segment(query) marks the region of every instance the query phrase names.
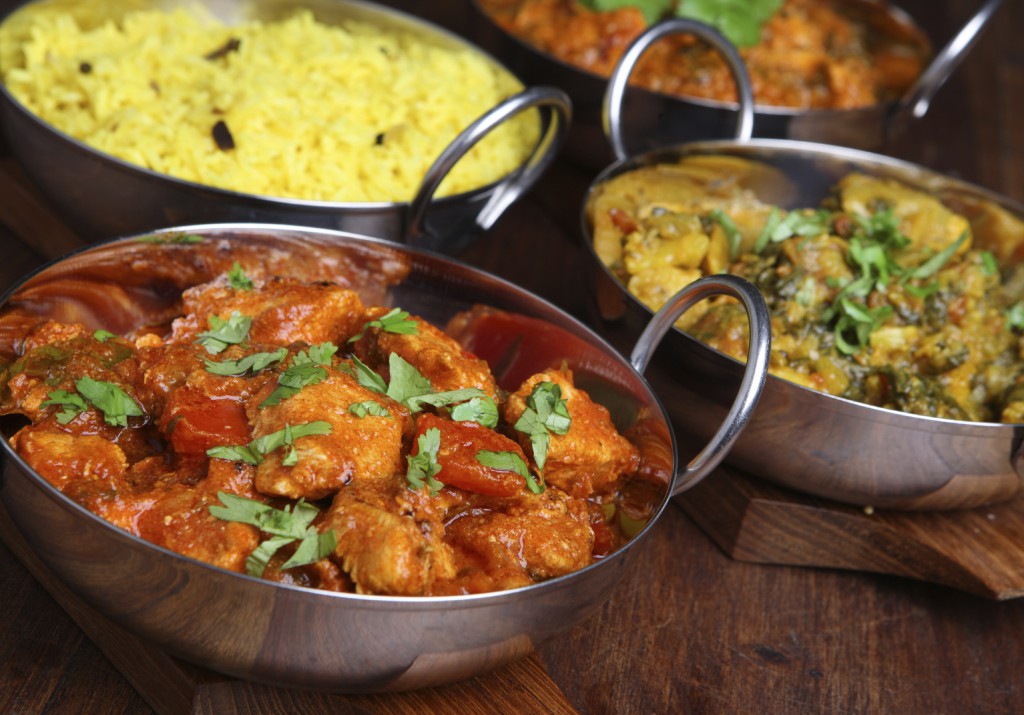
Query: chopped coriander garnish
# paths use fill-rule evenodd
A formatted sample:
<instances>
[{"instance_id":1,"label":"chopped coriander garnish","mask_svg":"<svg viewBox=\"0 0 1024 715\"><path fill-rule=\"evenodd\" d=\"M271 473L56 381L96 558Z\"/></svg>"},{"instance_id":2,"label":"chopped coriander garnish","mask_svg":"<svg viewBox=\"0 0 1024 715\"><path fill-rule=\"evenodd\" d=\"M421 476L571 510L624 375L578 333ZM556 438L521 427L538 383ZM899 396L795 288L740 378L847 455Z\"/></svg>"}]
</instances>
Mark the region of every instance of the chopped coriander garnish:
<instances>
[{"instance_id":1,"label":"chopped coriander garnish","mask_svg":"<svg viewBox=\"0 0 1024 715\"><path fill-rule=\"evenodd\" d=\"M98 329L93 332L93 338L102 343L117 337L114 333L102 329Z\"/></svg>"},{"instance_id":2,"label":"chopped coriander garnish","mask_svg":"<svg viewBox=\"0 0 1024 715\"><path fill-rule=\"evenodd\" d=\"M981 251L981 257L983 268L989 275L999 274L999 266L996 258L992 252L988 251Z\"/></svg>"},{"instance_id":3,"label":"chopped coriander garnish","mask_svg":"<svg viewBox=\"0 0 1024 715\"><path fill-rule=\"evenodd\" d=\"M305 350L299 351L296 355L293 362L296 364L310 363L318 365L330 365L332 357L338 352L338 346L331 342L324 342L317 345L311 345Z\"/></svg>"},{"instance_id":4,"label":"chopped coriander garnish","mask_svg":"<svg viewBox=\"0 0 1024 715\"><path fill-rule=\"evenodd\" d=\"M254 288L254 282L245 274L244 270L236 260L227 275L229 284L233 289L249 291Z\"/></svg>"},{"instance_id":5,"label":"chopped coriander garnish","mask_svg":"<svg viewBox=\"0 0 1024 715\"><path fill-rule=\"evenodd\" d=\"M228 361L218 362L205 358L206 370L210 373L223 376L241 376L247 373L256 373L286 358L288 354L287 349L283 347L273 352L264 352L256 353L235 361Z\"/></svg>"},{"instance_id":6,"label":"chopped coriander garnish","mask_svg":"<svg viewBox=\"0 0 1024 715\"><path fill-rule=\"evenodd\" d=\"M389 358L389 367L391 379L386 394L393 399L408 406L414 413L422 410L424 405L440 407L469 400L473 398L486 396L484 392L477 388L467 388L449 391L433 392L430 382L413 366L397 354L392 353Z\"/></svg>"},{"instance_id":7,"label":"chopped coriander garnish","mask_svg":"<svg viewBox=\"0 0 1024 715\"><path fill-rule=\"evenodd\" d=\"M466 402L455 406L451 412L452 419L456 421L471 421L492 429L498 425L498 407L492 398L484 396L482 397L475 397Z\"/></svg>"},{"instance_id":8,"label":"chopped coriander garnish","mask_svg":"<svg viewBox=\"0 0 1024 715\"><path fill-rule=\"evenodd\" d=\"M56 418L59 424L65 425L72 421L79 414L87 410L89 406L84 399L78 394L62 390L54 390L47 395L49 399L43 402L40 406L58 406L62 408L58 413Z\"/></svg>"},{"instance_id":9,"label":"chopped coriander garnish","mask_svg":"<svg viewBox=\"0 0 1024 715\"><path fill-rule=\"evenodd\" d=\"M939 271L949 260L963 244L968 239L968 232L965 230L954 243L951 244L925 262L913 269L906 274L909 279L921 279L930 277Z\"/></svg>"},{"instance_id":10,"label":"chopped coriander garnish","mask_svg":"<svg viewBox=\"0 0 1024 715\"><path fill-rule=\"evenodd\" d=\"M260 403L259 408L264 408L277 405L282 401L296 394L304 387L322 382L328 375L327 371L321 366L312 362L298 362L291 365L280 374L277 380L278 386Z\"/></svg>"},{"instance_id":11,"label":"chopped coriander garnish","mask_svg":"<svg viewBox=\"0 0 1024 715\"><path fill-rule=\"evenodd\" d=\"M128 427L127 418L131 416L142 416L144 413L136 401L119 387L113 383L97 380L87 376L76 380L75 385L78 395L62 390L51 392L43 405L58 405L64 408L58 416L58 423L66 424L87 408L86 401L94 406L102 412L106 423L115 426Z\"/></svg>"},{"instance_id":12,"label":"chopped coriander garnish","mask_svg":"<svg viewBox=\"0 0 1024 715\"><path fill-rule=\"evenodd\" d=\"M426 486L432 496L437 494L444 485L434 477L442 470L437 460L440 445L440 430L432 426L417 438L418 454L407 456L408 467L406 477L410 489L417 490Z\"/></svg>"},{"instance_id":13,"label":"chopped coriander garnish","mask_svg":"<svg viewBox=\"0 0 1024 715\"><path fill-rule=\"evenodd\" d=\"M348 407L348 411L352 414L360 418L368 416L373 416L386 417L390 416L390 412L381 404L373 400L368 400L357 403L353 403Z\"/></svg>"},{"instance_id":14,"label":"chopped coriander garnish","mask_svg":"<svg viewBox=\"0 0 1024 715\"><path fill-rule=\"evenodd\" d=\"M1024 330L1024 302L1019 302L1008 309L1005 314L1006 322L1011 329Z\"/></svg>"},{"instance_id":15,"label":"chopped coriander garnish","mask_svg":"<svg viewBox=\"0 0 1024 715\"><path fill-rule=\"evenodd\" d=\"M331 358L338 351L338 347L330 342L325 342L318 345L312 345L296 354L291 365L278 376L278 386L260 403L259 407L264 408L276 405L299 392L304 387L321 382L328 377L328 373L322 366L331 364Z\"/></svg>"},{"instance_id":16,"label":"chopped coriander garnish","mask_svg":"<svg viewBox=\"0 0 1024 715\"><path fill-rule=\"evenodd\" d=\"M537 495L544 492L544 484L536 479L530 472L525 462L518 454L508 451L499 452L487 450L481 450L476 453L476 460L485 466L502 471L514 472L523 477L529 490Z\"/></svg>"},{"instance_id":17,"label":"chopped coriander garnish","mask_svg":"<svg viewBox=\"0 0 1024 715\"><path fill-rule=\"evenodd\" d=\"M782 5L782 0L687 0L679 3L675 14L703 22L715 27L733 43L739 47L752 47L760 41L761 28Z\"/></svg>"},{"instance_id":18,"label":"chopped coriander garnish","mask_svg":"<svg viewBox=\"0 0 1024 715\"><path fill-rule=\"evenodd\" d=\"M730 216L720 209L716 208L710 212L709 217L721 226L726 236L729 248L729 254L730 260L736 260L740 254L742 237L735 223Z\"/></svg>"},{"instance_id":19,"label":"chopped coriander garnish","mask_svg":"<svg viewBox=\"0 0 1024 715\"><path fill-rule=\"evenodd\" d=\"M361 339L368 328L377 328L384 331L399 334L418 334L419 329L416 321L411 319L409 313L398 308L394 308L386 314L377 319L366 322L361 331L347 341L351 343Z\"/></svg>"},{"instance_id":20,"label":"chopped coriander garnish","mask_svg":"<svg viewBox=\"0 0 1024 715\"><path fill-rule=\"evenodd\" d=\"M535 385L530 395L526 400L527 407L515 424L514 428L530 437L534 459L539 470L543 471L551 434L565 435L572 424L565 400L561 397L561 387L555 383L544 381Z\"/></svg>"},{"instance_id":21,"label":"chopped coriander garnish","mask_svg":"<svg viewBox=\"0 0 1024 715\"><path fill-rule=\"evenodd\" d=\"M261 577L274 554L282 547L298 541L298 545L292 556L281 566L281 570L313 563L330 555L337 546L337 538L332 528L320 534L312 524L318 512L317 508L301 499L290 508L277 509L256 501L221 491L217 494L222 506L212 505L208 508L212 515L219 519L252 525L264 533L271 535L270 539L264 540L246 559L246 573L252 576Z\"/></svg>"},{"instance_id":22,"label":"chopped coriander garnish","mask_svg":"<svg viewBox=\"0 0 1024 715\"><path fill-rule=\"evenodd\" d=\"M251 317L242 315L238 311L234 311L227 321L215 315L211 315L208 320L211 330L199 334L196 341L204 346L209 354L218 354L233 344L239 344L247 340L252 321Z\"/></svg>"},{"instance_id":23,"label":"chopped coriander garnish","mask_svg":"<svg viewBox=\"0 0 1024 715\"><path fill-rule=\"evenodd\" d=\"M662 18L665 13L672 8L675 0L580 0L581 4L596 11L609 11L625 7L635 7L640 10L647 22L651 24Z\"/></svg>"},{"instance_id":24,"label":"chopped coriander garnish","mask_svg":"<svg viewBox=\"0 0 1024 715\"><path fill-rule=\"evenodd\" d=\"M247 445L218 446L207 450L206 454L211 457L234 461L240 461L255 465L262 463L264 456L281 447L288 447L288 452L281 462L285 466L294 466L297 462L297 455L294 448L294 441L305 436L331 434L332 430L331 424L323 420L295 425L286 424L285 428L253 440Z\"/></svg>"}]
</instances>

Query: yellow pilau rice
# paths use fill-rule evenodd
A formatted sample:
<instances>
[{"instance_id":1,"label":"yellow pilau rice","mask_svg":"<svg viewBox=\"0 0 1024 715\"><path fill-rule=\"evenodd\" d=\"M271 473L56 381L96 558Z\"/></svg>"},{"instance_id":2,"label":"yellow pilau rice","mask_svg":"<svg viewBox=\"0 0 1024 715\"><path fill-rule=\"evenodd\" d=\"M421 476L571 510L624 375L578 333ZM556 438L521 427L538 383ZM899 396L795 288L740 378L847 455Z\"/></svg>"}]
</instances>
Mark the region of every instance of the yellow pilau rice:
<instances>
[{"instance_id":1,"label":"yellow pilau rice","mask_svg":"<svg viewBox=\"0 0 1024 715\"><path fill-rule=\"evenodd\" d=\"M412 198L426 170L457 134L483 113L522 88L516 79L475 51L431 44L419 35L352 21L340 26L320 23L307 11L277 22L250 22L228 27L210 17L179 9L170 12L138 11L87 29L68 14L42 12L18 32L25 40L4 50L2 74L9 91L30 110L55 127L101 151L155 171L207 185L264 196L323 201L406 201ZM504 176L522 162L537 138L537 118L532 111L504 124L472 150L443 182L439 194L454 194L478 188ZM223 121L235 147L219 147L212 128ZM236 39L237 49L217 52Z\"/></svg>"}]
</instances>

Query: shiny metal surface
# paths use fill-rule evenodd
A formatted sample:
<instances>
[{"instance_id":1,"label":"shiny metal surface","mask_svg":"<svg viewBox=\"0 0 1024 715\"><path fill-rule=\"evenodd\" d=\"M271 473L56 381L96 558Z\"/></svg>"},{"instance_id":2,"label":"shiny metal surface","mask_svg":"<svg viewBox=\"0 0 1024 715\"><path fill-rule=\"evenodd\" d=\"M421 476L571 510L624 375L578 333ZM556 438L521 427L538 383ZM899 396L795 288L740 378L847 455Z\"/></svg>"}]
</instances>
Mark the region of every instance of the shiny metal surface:
<instances>
[{"instance_id":1,"label":"shiny metal surface","mask_svg":"<svg viewBox=\"0 0 1024 715\"><path fill-rule=\"evenodd\" d=\"M901 509L944 509L967 508L1001 501L1016 495L1021 488L1020 453L1024 425L968 422L926 417L879 408L810 390L769 374L757 409L726 459L727 463L786 487L850 504ZM780 187L790 206L816 206L837 180L852 170L894 179L933 192L970 218L996 217L990 212L1004 211L1024 220L1024 206L985 189L938 174L917 165L860 150L784 140L754 139L742 143L727 141L695 142L651 152L611 165L597 177L590 188L639 166L674 161L686 155L722 154L763 162L783 170L792 186ZM683 444L692 434L708 440L713 421L726 414L730 397L722 388L738 380L743 365L675 329L666 338L646 373L668 409ZM651 317L651 311L632 296L595 254L584 210L581 219L592 259L595 320L618 349L628 352Z\"/></svg>"},{"instance_id":2,"label":"shiny metal surface","mask_svg":"<svg viewBox=\"0 0 1024 715\"><path fill-rule=\"evenodd\" d=\"M754 137L818 142L876 151L888 137L896 136L927 111L927 104L967 53L1005 0L980 0L979 8L935 57L918 82L901 99L855 109L825 109L805 110L766 106L756 106L752 133ZM511 35L492 20L479 6L477 0L469 0L473 23L472 38L502 60L526 82L542 82L566 89L573 103L575 119L565 146L566 155L582 166L600 170L617 158L607 147L602 151L602 111L608 80L562 61ZM635 141L634 154L680 142L726 138L727 129L736 125L737 104L697 98L674 97L632 87L622 108L624 124ZM884 6L871 0L848 0L868 13L877 12ZM909 15L892 7L897 17L910 21Z\"/></svg>"},{"instance_id":3,"label":"shiny metal surface","mask_svg":"<svg viewBox=\"0 0 1024 715\"><path fill-rule=\"evenodd\" d=\"M4 465L0 498L13 520L46 564L82 598L112 619L177 656L227 674L271 684L349 692L401 690L451 682L492 669L529 653L535 644L572 627L599 607L629 566L630 554L650 532L674 490L674 464L664 464L665 454L675 461L676 443L664 409L642 375L614 349L577 320L543 300L496 277L441 256L382 241L327 230L250 224L183 226L156 235L200 234L220 252L239 246L263 251L278 264L301 275L311 265L328 274L346 256L359 265L406 264L408 277L387 289L385 299L442 326L454 313L482 303L539 320L545 328L510 337L516 356L494 372L499 375L564 363L573 370L577 384L607 406L620 429L642 420L652 436L652 460L660 456L668 477L648 524L624 548L595 564L570 575L521 589L471 596L416 598L338 594L270 583L196 562L131 536L75 504L33 472L3 439L0 452ZM56 315L125 330L163 312L181 286L168 290L166 281L205 270L194 245L144 243L128 239L100 244L47 266L0 297L0 335L6 319ZM159 280L140 274L151 251L171 256L182 271L163 271ZM730 387L745 386L734 398L744 412L757 399L761 385L757 377L743 382L738 375ZM670 322L693 302L688 294L665 314ZM137 268L126 275L126 261Z\"/></svg>"},{"instance_id":4,"label":"shiny metal surface","mask_svg":"<svg viewBox=\"0 0 1024 715\"><path fill-rule=\"evenodd\" d=\"M544 86L529 87L491 109L460 134L428 170L417 196L408 202L327 202L265 197L211 187L157 173L104 154L50 126L25 109L0 82L0 122L11 150L35 183L77 230L90 240L101 240L168 226L215 221L262 222L305 225L354 232L454 254L496 221L505 209L534 183L563 146L572 115L571 101L563 90ZM505 120L532 107L541 111L542 137L522 166L496 184L453 196L433 198L434 190L457 160L490 130ZM337 23L350 18L420 34L445 45L473 49L507 73L500 62L451 32L401 11L361 0L218 0L207 4L212 13L225 23L277 18L296 8L310 8L321 23ZM169 9L188 4L188 0L114 0L103 3L103 11L114 19L131 10L151 8ZM67 10L90 4L89 0L37 0L20 5L0 21L9 21L21 8L54 3Z\"/></svg>"}]
</instances>

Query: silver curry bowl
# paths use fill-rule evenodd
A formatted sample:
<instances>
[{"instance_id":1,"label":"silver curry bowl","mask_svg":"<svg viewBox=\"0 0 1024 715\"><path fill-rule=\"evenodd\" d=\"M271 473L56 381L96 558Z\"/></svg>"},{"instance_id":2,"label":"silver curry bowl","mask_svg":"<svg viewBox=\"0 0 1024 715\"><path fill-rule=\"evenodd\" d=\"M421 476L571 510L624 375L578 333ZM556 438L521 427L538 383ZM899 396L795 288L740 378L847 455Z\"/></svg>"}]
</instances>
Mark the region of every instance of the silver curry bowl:
<instances>
[{"instance_id":1,"label":"silver curry bowl","mask_svg":"<svg viewBox=\"0 0 1024 715\"><path fill-rule=\"evenodd\" d=\"M980 0L975 11L933 57L915 83L898 98L858 108L842 109L807 109L759 105L754 110L752 134L757 137L819 142L875 151L887 140L898 136L927 113L931 100L965 57L1005 0ZM568 63L513 35L484 11L477 0L469 0L473 22L470 36L505 62L528 82L539 81L566 89L573 103L575 116L564 153L581 165L598 171L615 159L605 147L603 129L603 100L608 82L620 73L624 84L639 56L660 39L670 35L695 32L692 21L671 18L652 25L634 40L626 52L636 55L627 61L625 53L610 79ZM712 140L729 137L728 131L736 122L738 103L691 97L672 96L638 87L631 87L622 108L623 120L634 139L637 152L648 151L680 141ZM919 29L911 16L898 7L871 0L845 0L853 12L859 13L867 24L901 36L924 53L933 42ZM677 127L685 127L685 134L681 135ZM733 53L736 49L723 39Z\"/></svg>"},{"instance_id":2,"label":"silver curry bowl","mask_svg":"<svg viewBox=\"0 0 1024 715\"><path fill-rule=\"evenodd\" d=\"M757 411L727 458L728 463L748 473L806 494L857 505L912 510L968 508L1003 501L1020 493L1024 466L1021 447L1024 425L974 422L929 417L882 408L819 392L770 374ZM943 175L911 163L864 151L814 143L765 139L690 142L617 160L592 182L588 197L613 177L642 166L673 163L687 156L722 155L762 163L785 174L786 187L763 180L754 192L786 208L817 206L838 179L853 171L896 180L932 193L971 222L977 243L981 233L1000 236L1001 246L989 247L1004 266L1024 259L1024 205L978 186ZM739 362L675 329L663 342L647 373L667 406L681 435L701 435L701 424L721 413L728 403L721 387L736 379L743 367ZM581 219L593 266L594 320L614 344L627 346L652 314L599 258L592 244L593 230L584 207ZM612 145L622 148L624 141L615 122Z\"/></svg>"},{"instance_id":3,"label":"silver curry bowl","mask_svg":"<svg viewBox=\"0 0 1024 715\"><path fill-rule=\"evenodd\" d=\"M522 588L476 595L414 598L335 593L270 582L220 569L165 550L122 531L73 502L28 467L4 439L0 451L4 464L0 498L13 521L45 563L79 596L108 617L174 655L217 671L270 684L345 692L393 691L443 684L490 670L530 653L534 645L573 626L603 603L630 563L630 555L650 531L672 495L694 484L719 463L747 422L764 382L770 338L765 304L748 282L716 278L687 290L645 332L630 363L588 328L553 305L496 277L434 253L330 230L251 224L217 224L160 231L155 237L202 236L202 244L161 244L129 238L96 245L42 268L0 298L0 349L10 355L20 329L44 315L119 330L162 322L172 315L181 288L207 279L240 251L257 256L278 273L327 280L359 275L350 283L369 302L400 305L442 326L455 313L481 303L517 315L533 328L459 337L465 345L492 364L496 377L564 363L573 370L578 384L609 409L620 430L642 419L651 427L649 449L641 448L646 465L664 475L663 484L650 501L650 520L622 549L578 572ZM666 413L640 372L660 338L679 314L708 294L734 295L748 305L753 323L751 368L732 386L738 393L732 411L706 446L685 467L676 464L676 445ZM6 437L14 428L3 422Z\"/></svg>"},{"instance_id":4,"label":"silver curry bowl","mask_svg":"<svg viewBox=\"0 0 1024 715\"><path fill-rule=\"evenodd\" d=\"M162 174L112 156L62 132L27 109L0 82L0 120L9 149L41 191L82 236L91 242L172 225L220 221L263 222L305 225L360 233L454 254L497 222L506 209L533 185L558 154L572 119L572 103L562 90L545 86L526 87L471 121L429 166L415 195L409 201L313 201L260 195L219 188ZM229 0L204 4L226 26L254 20L270 21L282 18L297 10L310 10L319 23L335 25L350 21L370 24L385 31L409 32L436 46L472 51L502 74L514 77L500 62L451 32L412 15L385 6L359 0ZM435 197L437 188L459 160L493 130L519 114L538 112L539 140L517 169L490 185L448 196ZM121 0L100 4L79 0L37 0L19 5L0 19L0 31L18 21L22 13L40 11L73 14L80 11L116 20L133 11L152 9L169 10L189 6L188 0Z\"/></svg>"}]
</instances>

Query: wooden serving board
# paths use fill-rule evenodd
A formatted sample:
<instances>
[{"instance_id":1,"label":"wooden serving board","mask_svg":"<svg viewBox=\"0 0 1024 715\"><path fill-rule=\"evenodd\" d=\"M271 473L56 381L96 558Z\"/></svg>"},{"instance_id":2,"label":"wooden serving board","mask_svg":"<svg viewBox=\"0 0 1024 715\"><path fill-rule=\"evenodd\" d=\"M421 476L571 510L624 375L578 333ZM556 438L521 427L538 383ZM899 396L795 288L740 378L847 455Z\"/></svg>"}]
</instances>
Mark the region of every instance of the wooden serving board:
<instances>
[{"instance_id":1,"label":"wooden serving board","mask_svg":"<svg viewBox=\"0 0 1024 715\"><path fill-rule=\"evenodd\" d=\"M887 510L868 510L796 493L726 467L675 499L678 504L732 559L749 562L858 570L903 576L941 584L997 601L1024 596L1024 494L1002 504L977 509L942 512L906 512Z\"/></svg>"}]
</instances>

